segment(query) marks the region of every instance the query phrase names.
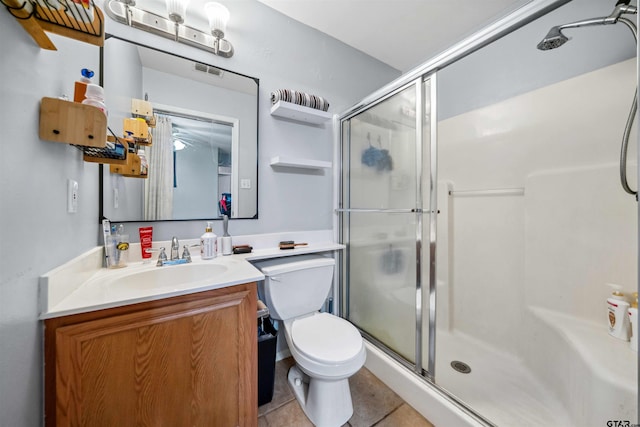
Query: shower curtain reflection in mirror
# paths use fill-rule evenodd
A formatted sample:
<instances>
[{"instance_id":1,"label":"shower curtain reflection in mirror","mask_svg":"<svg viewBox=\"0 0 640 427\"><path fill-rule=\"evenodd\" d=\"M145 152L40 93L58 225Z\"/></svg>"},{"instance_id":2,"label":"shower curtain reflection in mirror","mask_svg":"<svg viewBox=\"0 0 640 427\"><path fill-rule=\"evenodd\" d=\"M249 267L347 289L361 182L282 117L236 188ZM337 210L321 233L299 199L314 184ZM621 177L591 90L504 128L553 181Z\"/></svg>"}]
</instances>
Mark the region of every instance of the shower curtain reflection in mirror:
<instances>
[{"instance_id":1,"label":"shower curtain reflection in mirror","mask_svg":"<svg viewBox=\"0 0 640 427\"><path fill-rule=\"evenodd\" d=\"M144 204L144 220L162 220L171 219L173 215L173 194L174 172L173 149L172 122L170 117L162 115L156 115L156 127L153 131L153 146L146 148L146 154L149 165L149 177L145 181Z\"/></svg>"}]
</instances>

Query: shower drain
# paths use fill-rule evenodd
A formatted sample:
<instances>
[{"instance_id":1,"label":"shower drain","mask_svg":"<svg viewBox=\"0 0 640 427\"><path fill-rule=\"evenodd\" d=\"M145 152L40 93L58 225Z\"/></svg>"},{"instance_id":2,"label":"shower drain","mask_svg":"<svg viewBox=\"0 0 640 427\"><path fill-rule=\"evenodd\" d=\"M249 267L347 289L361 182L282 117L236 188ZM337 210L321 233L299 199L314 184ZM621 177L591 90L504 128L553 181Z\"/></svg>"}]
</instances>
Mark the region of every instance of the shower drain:
<instances>
[{"instance_id":1,"label":"shower drain","mask_svg":"<svg viewBox=\"0 0 640 427\"><path fill-rule=\"evenodd\" d=\"M452 368L458 372L465 374L472 372L470 366L465 363L460 361L454 360L450 364Z\"/></svg>"}]
</instances>

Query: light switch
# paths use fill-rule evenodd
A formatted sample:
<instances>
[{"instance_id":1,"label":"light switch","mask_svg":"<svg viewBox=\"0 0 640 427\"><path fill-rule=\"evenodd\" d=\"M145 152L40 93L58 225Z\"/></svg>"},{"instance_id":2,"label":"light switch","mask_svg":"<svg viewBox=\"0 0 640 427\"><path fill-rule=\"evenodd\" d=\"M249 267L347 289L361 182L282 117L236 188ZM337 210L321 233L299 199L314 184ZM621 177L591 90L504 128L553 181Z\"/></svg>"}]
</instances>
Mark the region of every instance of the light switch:
<instances>
[{"instance_id":1,"label":"light switch","mask_svg":"<svg viewBox=\"0 0 640 427\"><path fill-rule=\"evenodd\" d=\"M251 180L249 179L241 179L240 182L240 188L243 189L250 189L251 187Z\"/></svg>"},{"instance_id":2,"label":"light switch","mask_svg":"<svg viewBox=\"0 0 640 427\"><path fill-rule=\"evenodd\" d=\"M68 182L67 203L67 209L68 213L76 213L78 208L78 182L69 178Z\"/></svg>"}]
</instances>

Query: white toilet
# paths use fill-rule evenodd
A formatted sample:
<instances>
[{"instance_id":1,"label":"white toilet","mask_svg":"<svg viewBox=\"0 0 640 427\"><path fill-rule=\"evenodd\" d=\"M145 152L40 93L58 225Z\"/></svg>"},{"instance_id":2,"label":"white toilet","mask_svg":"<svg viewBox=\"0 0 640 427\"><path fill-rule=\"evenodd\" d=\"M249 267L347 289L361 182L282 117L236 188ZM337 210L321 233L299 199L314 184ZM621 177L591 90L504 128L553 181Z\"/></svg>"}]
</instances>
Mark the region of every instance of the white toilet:
<instances>
[{"instance_id":1,"label":"white toilet","mask_svg":"<svg viewBox=\"0 0 640 427\"><path fill-rule=\"evenodd\" d=\"M318 312L327 297L331 287L335 262L332 258L314 255L302 255L256 262L254 263L266 277L260 288L272 318L282 321L287 344L296 363L288 373L289 385L308 418L318 427L334 427L344 425L352 415L353 409L348 379L364 365L366 353L362 338L358 330L349 322L331 314Z\"/></svg>"}]
</instances>

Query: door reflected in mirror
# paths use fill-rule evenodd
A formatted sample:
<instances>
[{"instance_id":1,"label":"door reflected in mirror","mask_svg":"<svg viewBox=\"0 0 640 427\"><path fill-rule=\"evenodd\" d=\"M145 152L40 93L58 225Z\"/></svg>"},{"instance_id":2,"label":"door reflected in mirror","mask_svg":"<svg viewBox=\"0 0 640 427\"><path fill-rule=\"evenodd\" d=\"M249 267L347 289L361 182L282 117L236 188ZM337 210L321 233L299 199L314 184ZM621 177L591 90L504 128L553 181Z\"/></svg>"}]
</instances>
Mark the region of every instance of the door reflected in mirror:
<instances>
[{"instance_id":1,"label":"door reflected in mirror","mask_svg":"<svg viewBox=\"0 0 640 427\"><path fill-rule=\"evenodd\" d=\"M257 128L258 80L225 70L112 37L105 41L103 60L105 99L109 112L109 128L116 135L123 136L123 119L132 117L131 106L132 99L146 99L151 104L155 118L155 127L151 128L152 146L142 147L149 166L148 178L144 179L128 177L110 172L110 167L103 167L102 208L100 215L118 222L134 221L189 220L219 218L225 213L231 218L257 218Z\"/></svg>"}]
</instances>

